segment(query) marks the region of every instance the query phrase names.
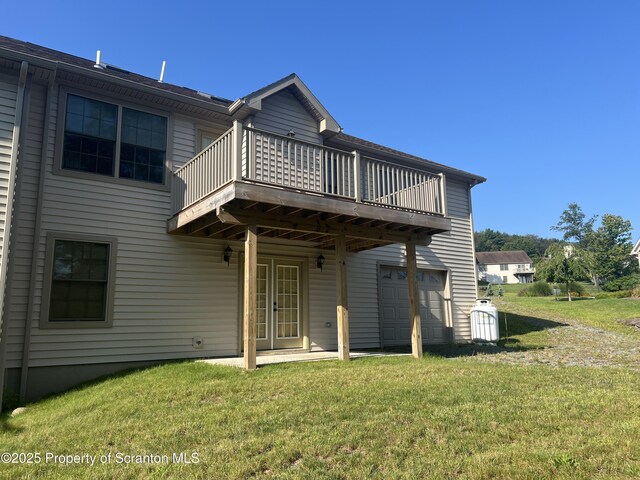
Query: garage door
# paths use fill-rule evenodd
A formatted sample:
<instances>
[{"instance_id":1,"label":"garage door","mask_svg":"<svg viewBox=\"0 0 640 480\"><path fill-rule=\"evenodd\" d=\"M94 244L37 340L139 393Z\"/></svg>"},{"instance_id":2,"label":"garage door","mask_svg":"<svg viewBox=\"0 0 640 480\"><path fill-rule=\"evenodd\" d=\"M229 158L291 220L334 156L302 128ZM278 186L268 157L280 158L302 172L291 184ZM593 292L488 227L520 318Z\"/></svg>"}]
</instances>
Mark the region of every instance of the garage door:
<instances>
[{"instance_id":1,"label":"garage door","mask_svg":"<svg viewBox=\"0 0 640 480\"><path fill-rule=\"evenodd\" d=\"M408 285L406 268L381 266L380 270L381 320L381 328L382 346L410 345L411 341L411 329L409 317ZM445 304L444 300L445 272L420 269L418 273L418 281L423 343L430 344L445 343L449 341L447 333Z\"/></svg>"}]
</instances>

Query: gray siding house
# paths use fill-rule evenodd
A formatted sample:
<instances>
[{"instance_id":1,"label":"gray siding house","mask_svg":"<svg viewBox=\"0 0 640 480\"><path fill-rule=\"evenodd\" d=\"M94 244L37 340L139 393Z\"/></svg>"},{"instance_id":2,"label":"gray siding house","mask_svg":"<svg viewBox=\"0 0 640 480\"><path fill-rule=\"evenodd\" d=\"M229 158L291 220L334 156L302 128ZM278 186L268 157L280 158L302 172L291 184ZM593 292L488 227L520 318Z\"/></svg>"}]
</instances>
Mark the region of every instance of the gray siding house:
<instances>
[{"instance_id":1,"label":"gray siding house","mask_svg":"<svg viewBox=\"0 0 640 480\"><path fill-rule=\"evenodd\" d=\"M233 102L21 41L0 36L0 297L3 301L0 346L0 384L26 401L114 371L174 359L243 356L246 368L255 368L255 355L284 349L309 351L338 350L340 359L348 359L350 350L411 344L414 356L421 356L423 343L466 342L471 340L469 311L477 297L470 189L485 178L347 135L297 75L291 75Z\"/></svg>"}]
</instances>

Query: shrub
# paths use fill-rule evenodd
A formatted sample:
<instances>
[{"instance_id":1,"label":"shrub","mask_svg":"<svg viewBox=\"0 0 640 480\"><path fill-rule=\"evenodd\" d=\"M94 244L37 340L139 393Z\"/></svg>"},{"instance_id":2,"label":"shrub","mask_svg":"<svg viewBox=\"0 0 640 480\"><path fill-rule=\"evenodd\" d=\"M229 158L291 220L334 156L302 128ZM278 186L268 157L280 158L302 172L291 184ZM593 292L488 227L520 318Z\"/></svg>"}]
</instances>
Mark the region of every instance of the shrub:
<instances>
[{"instance_id":1,"label":"shrub","mask_svg":"<svg viewBox=\"0 0 640 480\"><path fill-rule=\"evenodd\" d=\"M578 282L569 282L569 289L571 293L571 296L583 296L586 292L584 285ZM567 285L568 284L564 283L559 285L560 290L563 295L567 295Z\"/></svg>"},{"instance_id":2,"label":"shrub","mask_svg":"<svg viewBox=\"0 0 640 480\"><path fill-rule=\"evenodd\" d=\"M552 295L552 290L548 283L543 281L539 281L532 284L518 293L518 296L535 297L549 296Z\"/></svg>"},{"instance_id":3,"label":"shrub","mask_svg":"<svg viewBox=\"0 0 640 480\"><path fill-rule=\"evenodd\" d=\"M603 290L610 292L613 292L623 290L631 290L636 288L640 288L640 274L631 274L608 282L602 286Z\"/></svg>"},{"instance_id":4,"label":"shrub","mask_svg":"<svg viewBox=\"0 0 640 480\"><path fill-rule=\"evenodd\" d=\"M613 292L600 292L595 295L596 300L597 299L620 298L626 298L634 296L632 291L626 290L621 290ZM637 292L640 293L640 290Z\"/></svg>"}]
</instances>

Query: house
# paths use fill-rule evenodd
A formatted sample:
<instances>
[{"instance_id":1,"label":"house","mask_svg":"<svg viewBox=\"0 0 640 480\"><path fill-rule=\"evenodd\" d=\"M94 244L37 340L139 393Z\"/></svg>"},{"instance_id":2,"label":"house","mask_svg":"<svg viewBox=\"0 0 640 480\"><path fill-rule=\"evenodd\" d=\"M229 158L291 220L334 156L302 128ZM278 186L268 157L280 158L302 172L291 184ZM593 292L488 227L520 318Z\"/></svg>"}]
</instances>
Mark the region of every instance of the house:
<instances>
[{"instance_id":1,"label":"house","mask_svg":"<svg viewBox=\"0 0 640 480\"><path fill-rule=\"evenodd\" d=\"M640 238L638 241L632 249L630 256L631 254L631 256L636 258L639 265L640 263Z\"/></svg>"},{"instance_id":2,"label":"house","mask_svg":"<svg viewBox=\"0 0 640 480\"><path fill-rule=\"evenodd\" d=\"M234 101L158 81L109 65L0 36L0 216L2 220L0 284L4 306L0 343L0 371L8 389L27 401L115 371L173 359L243 356L246 368L253 369L257 352L338 350L340 359L348 359L350 350L411 344L414 356L421 356L422 344L471 341L469 312L476 298L472 237L471 188L486 179L346 134L300 78L293 74Z\"/></svg>"},{"instance_id":3,"label":"house","mask_svg":"<svg viewBox=\"0 0 640 480\"><path fill-rule=\"evenodd\" d=\"M532 283L535 271L530 258L524 251L498 251L494 252L476 252L476 260L478 271L478 279L491 283L502 284L527 283Z\"/></svg>"}]
</instances>

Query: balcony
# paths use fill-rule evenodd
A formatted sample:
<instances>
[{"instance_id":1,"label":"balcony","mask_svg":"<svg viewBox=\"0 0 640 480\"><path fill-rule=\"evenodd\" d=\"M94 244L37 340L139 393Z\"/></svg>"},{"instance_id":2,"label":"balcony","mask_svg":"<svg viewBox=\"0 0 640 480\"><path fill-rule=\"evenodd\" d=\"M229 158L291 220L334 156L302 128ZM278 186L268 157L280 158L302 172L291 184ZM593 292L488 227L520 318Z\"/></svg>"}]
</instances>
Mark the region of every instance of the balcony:
<instances>
[{"instance_id":1,"label":"balcony","mask_svg":"<svg viewBox=\"0 0 640 480\"><path fill-rule=\"evenodd\" d=\"M536 269L530 266L517 266L514 272L515 275L522 274L534 274Z\"/></svg>"},{"instance_id":2,"label":"balcony","mask_svg":"<svg viewBox=\"0 0 640 480\"><path fill-rule=\"evenodd\" d=\"M358 151L348 152L247 127L235 122L233 127L174 173L172 185L172 217L167 224L169 233L196 234L219 238L240 239L243 230L238 225L258 224L262 236L323 246L331 244L333 235L344 233L350 238L348 246L350 250L360 250L384 244L413 240L424 243L434 234L450 230L450 221L446 216L447 211L444 175L423 171L361 155Z\"/></svg>"}]
</instances>

